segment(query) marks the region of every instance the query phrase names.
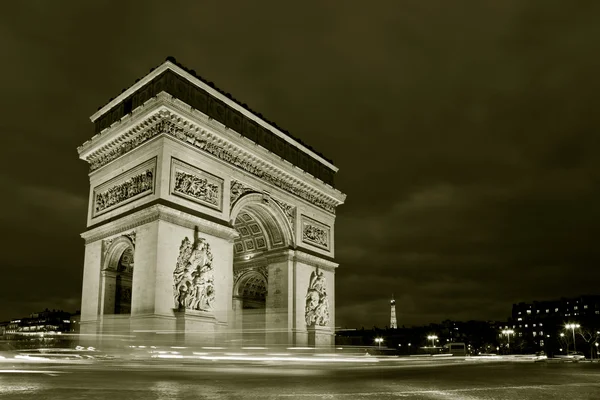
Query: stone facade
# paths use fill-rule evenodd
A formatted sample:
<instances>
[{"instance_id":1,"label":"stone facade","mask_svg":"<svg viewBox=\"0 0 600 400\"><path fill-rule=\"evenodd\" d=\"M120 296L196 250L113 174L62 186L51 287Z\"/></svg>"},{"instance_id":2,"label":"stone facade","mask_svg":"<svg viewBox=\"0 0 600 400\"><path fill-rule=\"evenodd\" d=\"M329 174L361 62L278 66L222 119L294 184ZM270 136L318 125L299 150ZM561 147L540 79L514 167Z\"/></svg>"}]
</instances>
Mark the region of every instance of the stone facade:
<instances>
[{"instance_id":1,"label":"stone facade","mask_svg":"<svg viewBox=\"0 0 600 400\"><path fill-rule=\"evenodd\" d=\"M335 317L334 272L337 265L333 262L335 207L343 203L345 195L312 174L295 167L269 149L252 143L234 125L228 125L186 102L189 98L160 91L111 123L78 149L81 158L90 163L90 204L86 231L82 235L86 242L81 320L81 333L137 331L160 333L176 332L172 340L214 342L216 337L236 337L246 343L332 344ZM170 62L166 62L95 114L92 121L102 120L162 74L175 74L189 84L205 91L239 114L243 121L264 127L298 154L305 154L333 172L338 170L329 162ZM264 329L275 333L252 335L247 332Z\"/></svg>"}]
</instances>

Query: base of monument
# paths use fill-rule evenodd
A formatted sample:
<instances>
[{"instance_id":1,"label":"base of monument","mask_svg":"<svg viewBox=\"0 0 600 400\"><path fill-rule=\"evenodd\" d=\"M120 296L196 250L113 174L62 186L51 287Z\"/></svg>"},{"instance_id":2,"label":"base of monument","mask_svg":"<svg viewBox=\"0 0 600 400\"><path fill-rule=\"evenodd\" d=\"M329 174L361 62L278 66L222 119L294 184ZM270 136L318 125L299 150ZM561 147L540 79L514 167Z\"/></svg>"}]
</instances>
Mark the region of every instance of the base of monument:
<instances>
[{"instance_id":1,"label":"base of monument","mask_svg":"<svg viewBox=\"0 0 600 400\"><path fill-rule=\"evenodd\" d=\"M312 326L307 328L308 336L308 346L317 347L329 347L333 345L333 334L331 328L327 327L319 326Z\"/></svg>"},{"instance_id":2,"label":"base of monument","mask_svg":"<svg viewBox=\"0 0 600 400\"><path fill-rule=\"evenodd\" d=\"M217 321L213 314L209 312L183 309L174 309L174 313L176 318L176 337L178 343L190 346L211 346L215 344L215 337Z\"/></svg>"}]
</instances>

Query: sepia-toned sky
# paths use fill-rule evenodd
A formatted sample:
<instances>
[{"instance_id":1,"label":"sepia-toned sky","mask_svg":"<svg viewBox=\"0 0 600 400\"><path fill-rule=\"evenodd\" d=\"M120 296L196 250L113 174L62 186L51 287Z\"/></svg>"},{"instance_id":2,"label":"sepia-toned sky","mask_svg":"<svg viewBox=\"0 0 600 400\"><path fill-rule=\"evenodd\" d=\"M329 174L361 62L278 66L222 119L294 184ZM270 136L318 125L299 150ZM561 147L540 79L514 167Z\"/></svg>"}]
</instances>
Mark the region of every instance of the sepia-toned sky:
<instances>
[{"instance_id":1,"label":"sepia-toned sky","mask_svg":"<svg viewBox=\"0 0 600 400\"><path fill-rule=\"evenodd\" d=\"M338 208L336 224L336 325L341 327L384 326L389 322L389 298L395 293L399 325L410 326L449 319L506 319L514 302L600 293L600 156L600 2L590 1L463 0L322 1L283 2L277 1L20 1L4 6L0 18L0 183L1 187L0 320L19 317L44 308L79 309L84 243L79 234L85 230L88 195L88 164L78 159L76 148L94 134L89 115L170 56L334 160L339 169L335 186L348 195L346 204Z\"/></svg>"}]
</instances>

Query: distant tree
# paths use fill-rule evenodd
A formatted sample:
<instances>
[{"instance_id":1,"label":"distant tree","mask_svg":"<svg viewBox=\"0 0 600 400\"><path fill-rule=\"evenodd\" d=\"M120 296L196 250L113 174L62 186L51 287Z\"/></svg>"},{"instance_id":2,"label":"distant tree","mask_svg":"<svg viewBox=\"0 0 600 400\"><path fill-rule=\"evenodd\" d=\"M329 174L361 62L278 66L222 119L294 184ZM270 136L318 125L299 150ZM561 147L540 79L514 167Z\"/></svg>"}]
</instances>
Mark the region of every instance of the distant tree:
<instances>
[{"instance_id":1,"label":"distant tree","mask_svg":"<svg viewBox=\"0 0 600 400\"><path fill-rule=\"evenodd\" d=\"M590 329L580 329L578 333L584 341L588 344L590 353L590 358L593 359L593 349L598 338L600 338L600 332Z\"/></svg>"}]
</instances>

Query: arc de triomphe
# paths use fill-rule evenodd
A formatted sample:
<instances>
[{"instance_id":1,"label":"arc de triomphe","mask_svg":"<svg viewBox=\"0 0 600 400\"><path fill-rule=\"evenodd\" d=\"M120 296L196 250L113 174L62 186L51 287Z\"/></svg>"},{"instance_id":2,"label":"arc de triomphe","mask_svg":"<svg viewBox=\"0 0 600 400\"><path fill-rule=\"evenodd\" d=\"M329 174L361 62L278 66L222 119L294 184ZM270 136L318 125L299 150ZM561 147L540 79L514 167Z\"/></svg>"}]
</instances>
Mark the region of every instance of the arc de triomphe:
<instances>
[{"instance_id":1,"label":"arc de triomphe","mask_svg":"<svg viewBox=\"0 0 600 400\"><path fill-rule=\"evenodd\" d=\"M333 187L333 177L337 169L331 162L172 60L163 63L103 107L90 118L95 125L95 136L78 148L79 156L90 164L90 187L87 229L82 235L85 245L81 319L81 333L111 335L144 333L189 342L238 342L245 345L267 343L305 345L333 345L335 299L334 224L336 207L344 202L345 195Z\"/></svg>"}]
</instances>

